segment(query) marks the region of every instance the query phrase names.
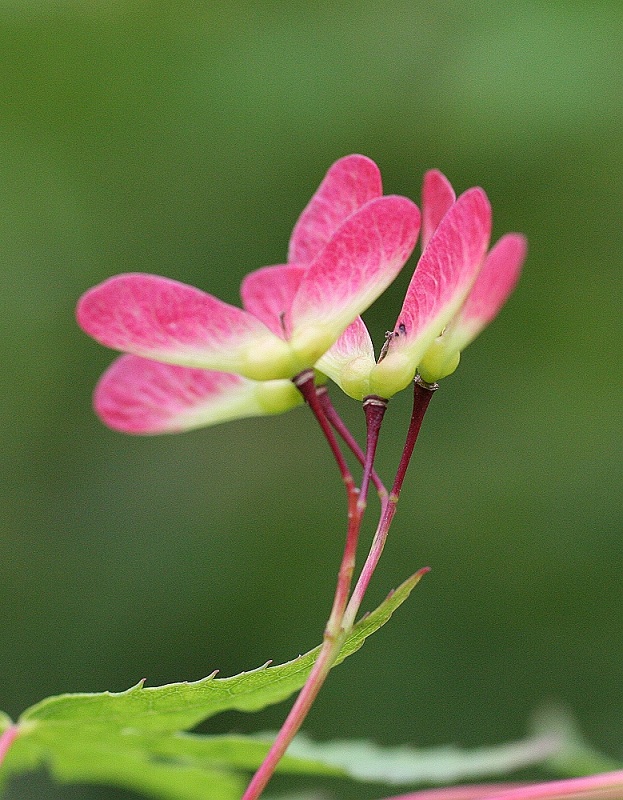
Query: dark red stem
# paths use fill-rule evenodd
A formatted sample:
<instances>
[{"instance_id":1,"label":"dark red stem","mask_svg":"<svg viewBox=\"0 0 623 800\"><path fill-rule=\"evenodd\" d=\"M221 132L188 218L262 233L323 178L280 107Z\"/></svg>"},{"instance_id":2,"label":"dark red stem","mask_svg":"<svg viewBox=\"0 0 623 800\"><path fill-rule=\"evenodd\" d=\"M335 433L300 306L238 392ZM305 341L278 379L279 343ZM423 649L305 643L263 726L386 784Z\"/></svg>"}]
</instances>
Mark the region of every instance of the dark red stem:
<instances>
[{"instance_id":1,"label":"dark red stem","mask_svg":"<svg viewBox=\"0 0 623 800\"><path fill-rule=\"evenodd\" d=\"M406 440L390 495L390 502L395 505L398 501L405 477L421 427L423 419L433 394L438 388L438 384L427 384L418 375L414 382L414 391L412 413Z\"/></svg>"},{"instance_id":2,"label":"dark red stem","mask_svg":"<svg viewBox=\"0 0 623 800\"><path fill-rule=\"evenodd\" d=\"M354 624L355 619L384 548L388 533L396 511L397 504L408 467L424 416L434 392L438 388L437 384L427 384L418 377L414 384L414 393L412 414L405 444L392 489L390 495L382 505L381 516L368 556L363 566L344 615L343 624L345 628Z\"/></svg>"},{"instance_id":3,"label":"dark red stem","mask_svg":"<svg viewBox=\"0 0 623 800\"><path fill-rule=\"evenodd\" d=\"M365 463L366 456L361 448L339 415L332 403L326 386L319 386L316 390L326 417L332 426L361 465L363 467ZM387 490L380 478L374 469L371 470L371 479L381 499L387 497Z\"/></svg>"},{"instance_id":4,"label":"dark red stem","mask_svg":"<svg viewBox=\"0 0 623 800\"><path fill-rule=\"evenodd\" d=\"M354 488L354 480L336 439L331 426L326 416L321 402L317 394L314 378L314 370L305 370L291 380L299 390L315 416L330 447L349 495Z\"/></svg>"},{"instance_id":5,"label":"dark red stem","mask_svg":"<svg viewBox=\"0 0 623 800\"><path fill-rule=\"evenodd\" d=\"M370 481L373 471L374 462L380 431L385 412L389 401L376 396L367 396L363 402L363 409L365 414L367 435L365 460L358 504L362 511L366 508L367 496Z\"/></svg>"}]
</instances>

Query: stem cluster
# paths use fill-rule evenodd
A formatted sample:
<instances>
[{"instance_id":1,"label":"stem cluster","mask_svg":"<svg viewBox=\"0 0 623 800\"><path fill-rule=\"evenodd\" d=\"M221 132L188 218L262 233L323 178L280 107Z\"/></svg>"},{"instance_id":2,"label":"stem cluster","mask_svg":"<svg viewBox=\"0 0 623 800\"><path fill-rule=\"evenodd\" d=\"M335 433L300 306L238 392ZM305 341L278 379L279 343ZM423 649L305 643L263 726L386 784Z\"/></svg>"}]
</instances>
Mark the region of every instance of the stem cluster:
<instances>
[{"instance_id":1,"label":"stem cluster","mask_svg":"<svg viewBox=\"0 0 623 800\"><path fill-rule=\"evenodd\" d=\"M269 752L244 793L242 800L256 800L261 794L271 777L279 761L301 726L339 653L345 638L351 630L371 579L381 556L395 512L407 470L425 413L437 384L428 384L417 377L414 383L413 409L405 443L394 481L389 493L373 467L381 428L388 401L375 395L365 398L363 404L367 431L365 452L361 449L333 406L325 387L316 387L313 370L307 370L293 379L313 413L331 449L347 493L348 522L344 549L338 575L332 608L325 629L322 647L305 684L292 707ZM367 504L367 498L370 482L375 486L381 502L380 516L371 546L354 588L351 590L356 563L356 554L360 531ZM362 465L362 478L358 487L349 468L338 440L338 436Z\"/></svg>"}]
</instances>

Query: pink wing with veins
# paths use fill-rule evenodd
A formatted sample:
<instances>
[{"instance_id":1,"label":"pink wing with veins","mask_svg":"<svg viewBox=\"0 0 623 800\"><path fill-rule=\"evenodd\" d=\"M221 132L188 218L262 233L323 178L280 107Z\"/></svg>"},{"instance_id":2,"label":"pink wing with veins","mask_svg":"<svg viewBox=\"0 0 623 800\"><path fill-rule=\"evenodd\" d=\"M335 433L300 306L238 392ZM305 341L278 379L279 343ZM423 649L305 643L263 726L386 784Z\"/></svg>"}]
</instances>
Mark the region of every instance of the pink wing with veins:
<instances>
[{"instance_id":1,"label":"pink wing with veins","mask_svg":"<svg viewBox=\"0 0 623 800\"><path fill-rule=\"evenodd\" d=\"M230 371L236 371L240 357L255 342L261 342L273 336L260 321L247 312L223 302L195 288L164 277L137 273L116 275L87 291L80 299L77 310L77 319L83 330L104 345L147 358L187 366Z\"/></svg>"},{"instance_id":2,"label":"pink wing with veins","mask_svg":"<svg viewBox=\"0 0 623 800\"><path fill-rule=\"evenodd\" d=\"M331 166L322 182L296 223L289 243L288 262L305 265L310 263L316 258L335 232L348 217L368 202L382 195L382 184L379 169L373 161L363 155L350 155L339 160Z\"/></svg>"},{"instance_id":3,"label":"pink wing with veins","mask_svg":"<svg viewBox=\"0 0 623 800\"><path fill-rule=\"evenodd\" d=\"M451 346L458 350L462 350L479 335L482 330L495 318L514 289L519 277L527 251L527 241L523 235L510 233L503 236L489 252L465 303L451 323L446 334L451 341Z\"/></svg>"},{"instance_id":4,"label":"pink wing with veins","mask_svg":"<svg viewBox=\"0 0 623 800\"><path fill-rule=\"evenodd\" d=\"M264 267L246 275L241 284L241 296L244 309L252 314L263 322L273 333L283 339L287 339L291 331L290 311L294 297L300 285L305 271L305 267L294 264Z\"/></svg>"},{"instance_id":5,"label":"pink wing with veins","mask_svg":"<svg viewBox=\"0 0 623 800\"><path fill-rule=\"evenodd\" d=\"M424 177L422 191L422 220L421 247L423 251L443 218L454 203L456 198L455 193L450 183L444 175L438 170L428 170Z\"/></svg>"},{"instance_id":6,"label":"pink wing with veins","mask_svg":"<svg viewBox=\"0 0 623 800\"><path fill-rule=\"evenodd\" d=\"M102 421L115 430L135 434L156 434L181 431L242 417L265 413L255 403L253 382L232 374L184 367L152 361L132 355L123 355L112 363L98 382L94 394L94 408Z\"/></svg>"},{"instance_id":7,"label":"pink wing with veins","mask_svg":"<svg viewBox=\"0 0 623 800\"><path fill-rule=\"evenodd\" d=\"M406 198L397 196L388 196L372 200L348 218L330 240L320 255L306 271L292 306L293 336L299 328L323 325L327 331L330 345L360 313L367 309L395 278L413 251L419 231L420 217L418 207Z\"/></svg>"},{"instance_id":8,"label":"pink wing with veins","mask_svg":"<svg viewBox=\"0 0 623 800\"><path fill-rule=\"evenodd\" d=\"M464 193L443 217L422 255L406 293L405 300L394 330L395 336L390 345L389 352L413 350L416 361L459 309L476 279L487 250L491 228L491 209L486 195L481 188L473 188Z\"/></svg>"}]
</instances>

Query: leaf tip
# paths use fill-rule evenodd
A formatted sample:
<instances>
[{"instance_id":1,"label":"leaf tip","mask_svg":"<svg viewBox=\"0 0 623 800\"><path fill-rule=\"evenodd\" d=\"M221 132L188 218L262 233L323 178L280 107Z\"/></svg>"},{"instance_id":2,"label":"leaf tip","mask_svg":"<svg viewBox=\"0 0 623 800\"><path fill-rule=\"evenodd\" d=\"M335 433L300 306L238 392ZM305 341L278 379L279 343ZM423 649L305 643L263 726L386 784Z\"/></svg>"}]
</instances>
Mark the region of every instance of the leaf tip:
<instances>
[{"instance_id":1,"label":"leaf tip","mask_svg":"<svg viewBox=\"0 0 623 800\"><path fill-rule=\"evenodd\" d=\"M430 572L432 568L430 566L426 566L417 571L413 577L418 579L418 580L422 578L422 577Z\"/></svg>"}]
</instances>

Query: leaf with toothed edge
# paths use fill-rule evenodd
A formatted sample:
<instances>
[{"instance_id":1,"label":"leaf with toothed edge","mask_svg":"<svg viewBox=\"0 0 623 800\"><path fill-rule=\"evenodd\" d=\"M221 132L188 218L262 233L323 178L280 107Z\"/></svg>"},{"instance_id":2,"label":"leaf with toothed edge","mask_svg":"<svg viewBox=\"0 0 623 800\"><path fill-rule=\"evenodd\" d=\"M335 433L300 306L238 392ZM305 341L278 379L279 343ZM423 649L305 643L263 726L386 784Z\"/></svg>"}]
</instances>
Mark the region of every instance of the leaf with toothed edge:
<instances>
[{"instance_id":1,"label":"leaf with toothed edge","mask_svg":"<svg viewBox=\"0 0 623 800\"><path fill-rule=\"evenodd\" d=\"M219 713L234 710L252 712L285 700L303 686L319 652L319 647L283 665L261 667L232 677L218 678L216 672L199 681L176 683L158 687L144 687L145 680L120 693L67 694L48 698L26 710L17 723L19 732L0 767L0 787L7 777L45 765L57 780L102 783L128 788L166 800L234 800L239 797L248 775L240 775L238 762L210 757L208 744L200 757L194 754L198 741L208 742L219 737L198 737L182 732ZM425 571L420 571L403 583L379 607L359 621L346 638L337 660L336 665L361 648L366 639L388 621L394 612L407 598ZM293 758L284 761L282 769L317 774L339 774L335 767L323 766L313 759ZM247 754L247 770L258 766L269 745L257 748L252 758ZM0 716L0 730L10 724L8 717Z\"/></svg>"}]
</instances>

